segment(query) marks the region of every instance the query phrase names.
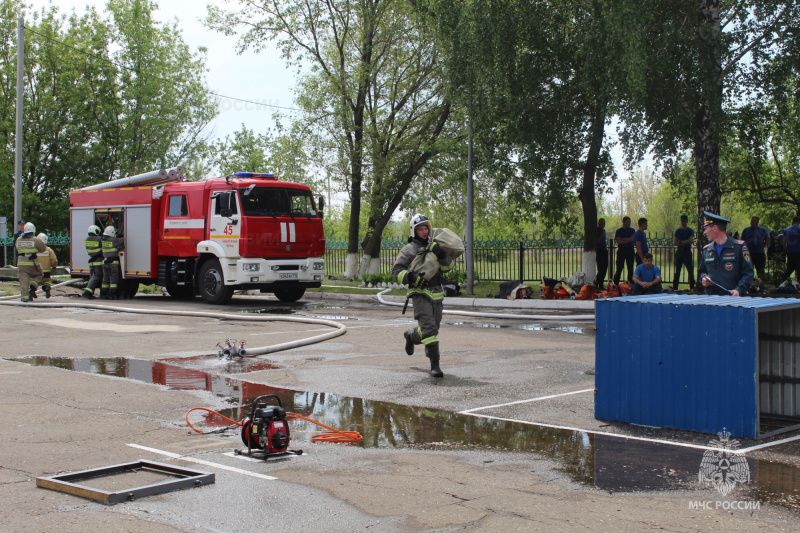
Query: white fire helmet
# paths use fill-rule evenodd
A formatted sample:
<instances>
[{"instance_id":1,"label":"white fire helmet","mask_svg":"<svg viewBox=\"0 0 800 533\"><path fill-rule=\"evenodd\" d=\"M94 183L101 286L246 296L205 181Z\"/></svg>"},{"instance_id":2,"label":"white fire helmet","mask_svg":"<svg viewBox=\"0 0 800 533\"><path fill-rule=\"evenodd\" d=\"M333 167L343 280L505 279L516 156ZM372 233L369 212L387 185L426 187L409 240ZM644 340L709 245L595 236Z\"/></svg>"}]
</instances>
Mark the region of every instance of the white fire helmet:
<instances>
[{"instance_id":1,"label":"white fire helmet","mask_svg":"<svg viewBox=\"0 0 800 533\"><path fill-rule=\"evenodd\" d=\"M107 226L104 231L104 235L107 236L114 238L117 234L116 229L112 226Z\"/></svg>"},{"instance_id":2,"label":"white fire helmet","mask_svg":"<svg viewBox=\"0 0 800 533\"><path fill-rule=\"evenodd\" d=\"M33 223L27 222L29 223L26 223L23 229L23 232L27 234L30 233L30 234L35 233L36 229L35 230L35 226Z\"/></svg>"},{"instance_id":3,"label":"white fire helmet","mask_svg":"<svg viewBox=\"0 0 800 533\"><path fill-rule=\"evenodd\" d=\"M46 245L48 241L48 235L44 233L40 233L37 237L40 241Z\"/></svg>"},{"instance_id":4,"label":"white fire helmet","mask_svg":"<svg viewBox=\"0 0 800 533\"><path fill-rule=\"evenodd\" d=\"M411 237L416 237L416 228L421 225L427 225L430 231L432 230L432 226L429 220L426 216L419 213L416 213L411 217L410 222L410 233Z\"/></svg>"},{"instance_id":5,"label":"white fire helmet","mask_svg":"<svg viewBox=\"0 0 800 533\"><path fill-rule=\"evenodd\" d=\"M88 228L88 234L97 236L101 235L101 229L97 225L93 225Z\"/></svg>"}]
</instances>

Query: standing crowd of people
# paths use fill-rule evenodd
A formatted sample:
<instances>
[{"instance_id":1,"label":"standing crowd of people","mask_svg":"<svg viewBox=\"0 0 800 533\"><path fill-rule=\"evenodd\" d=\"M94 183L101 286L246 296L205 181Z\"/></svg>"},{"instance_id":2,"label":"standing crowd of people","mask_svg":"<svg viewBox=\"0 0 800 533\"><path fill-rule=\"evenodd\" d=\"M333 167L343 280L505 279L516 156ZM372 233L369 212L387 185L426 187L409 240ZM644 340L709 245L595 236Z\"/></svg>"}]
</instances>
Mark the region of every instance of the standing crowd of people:
<instances>
[{"instance_id":1,"label":"standing crowd of people","mask_svg":"<svg viewBox=\"0 0 800 533\"><path fill-rule=\"evenodd\" d=\"M783 280L789 280L793 272L800 282L800 216L794 216L790 226L776 235L759 224L759 217L752 217L749 226L742 231L740 240L727 229L731 221L713 213L704 212L703 232L710 242L700 252L697 270L698 280L708 295L747 295L756 274L762 279L766 274L767 251L778 247L786 254L787 266L782 276ZM637 219L637 230L631 227L631 217L625 216L622 220L622 227L616 230L614 238L617 248L615 269L611 279L615 285L619 285L623 271L627 269L626 280L631 287L633 294L656 294L662 292L662 278L660 268L653 264L653 257L649 250L646 231L649 223L646 218ZM672 281L672 289L677 291L683 267L688 272L689 291L694 291L696 285L693 250L695 231L688 225L689 217L684 213L680 218L680 226L674 231L674 273ZM602 287L609 273L609 253L605 218L598 219L597 239L597 272L596 285Z\"/></svg>"}]
</instances>

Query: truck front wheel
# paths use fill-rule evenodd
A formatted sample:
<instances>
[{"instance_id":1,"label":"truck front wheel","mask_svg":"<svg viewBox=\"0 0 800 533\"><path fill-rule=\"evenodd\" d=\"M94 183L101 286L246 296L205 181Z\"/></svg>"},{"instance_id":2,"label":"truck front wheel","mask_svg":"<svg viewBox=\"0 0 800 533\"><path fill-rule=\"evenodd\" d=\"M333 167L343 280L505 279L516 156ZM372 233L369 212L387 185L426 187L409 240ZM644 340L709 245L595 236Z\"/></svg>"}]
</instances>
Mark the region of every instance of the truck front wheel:
<instances>
[{"instance_id":1,"label":"truck front wheel","mask_svg":"<svg viewBox=\"0 0 800 533\"><path fill-rule=\"evenodd\" d=\"M274 293L276 297L280 300L284 302L294 302L299 300L304 295L305 291L305 287L293 287L289 288L283 288L275 289Z\"/></svg>"},{"instance_id":2,"label":"truck front wheel","mask_svg":"<svg viewBox=\"0 0 800 533\"><path fill-rule=\"evenodd\" d=\"M215 305L222 305L227 303L231 300L234 290L232 286L225 286L223 273L218 259L210 259L201 266L199 274L198 285L199 292L203 300L207 303Z\"/></svg>"}]
</instances>

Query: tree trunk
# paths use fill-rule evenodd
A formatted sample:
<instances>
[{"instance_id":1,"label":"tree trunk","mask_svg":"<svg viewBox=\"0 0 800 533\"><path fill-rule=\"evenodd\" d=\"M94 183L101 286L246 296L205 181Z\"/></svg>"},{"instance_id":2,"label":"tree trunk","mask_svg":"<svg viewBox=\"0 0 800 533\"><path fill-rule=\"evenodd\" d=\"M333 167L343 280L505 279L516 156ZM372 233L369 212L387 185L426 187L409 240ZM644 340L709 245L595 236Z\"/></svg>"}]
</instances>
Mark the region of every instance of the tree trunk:
<instances>
[{"instance_id":1,"label":"tree trunk","mask_svg":"<svg viewBox=\"0 0 800 533\"><path fill-rule=\"evenodd\" d=\"M702 0L700 14L702 25L700 33L698 56L702 79L704 80L701 106L693 118L693 154L696 173L698 228L703 228L703 210L719 214L721 198L719 178L719 122L722 115L723 87L721 53L721 33L719 0ZM704 246L708 242L702 231L697 231L698 247Z\"/></svg>"},{"instance_id":2,"label":"tree trunk","mask_svg":"<svg viewBox=\"0 0 800 533\"><path fill-rule=\"evenodd\" d=\"M606 119L607 107L606 103L602 102L593 109L589 140L590 144L585 165L583 171L583 182L578 197L581 203L584 217L584 250L582 258L582 270L585 275L586 283L593 283L596 276L597 221L597 209L595 193L595 182L597 166L604 138L604 128Z\"/></svg>"},{"instance_id":3,"label":"tree trunk","mask_svg":"<svg viewBox=\"0 0 800 533\"><path fill-rule=\"evenodd\" d=\"M351 166L352 174L350 219L348 233L348 267L345 273L345 277L354 278L358 275L358 269L350 270L350 258L358 255L362 191L364 146L363 147L364 121L367 95L371 86L372 74L372 55L374 35L374 26L366 23L362 40L362 49L360 61L362 70L358 85L358 92L355 103L352 109L353 115L353 125L351 147ZM352 264L357 268L357 261ZM352 133L348 131L348 136Z\"/></svg>"},{"instance_id":4,"label":"tree trunk","mask_svg":"<svg viewBox=\"0 0 800 533\"><path fill-rule=\"evenodd\" d=\"M721 196L719 181L719 144L718 133L712 112L707 106L703 106L696 116L693 154L696 173L698 228L703 228L703 210L718 214L720 210ZM708 242L702 231L697 231L698 247L704 246Z\"/></svg>"}]
</instances>

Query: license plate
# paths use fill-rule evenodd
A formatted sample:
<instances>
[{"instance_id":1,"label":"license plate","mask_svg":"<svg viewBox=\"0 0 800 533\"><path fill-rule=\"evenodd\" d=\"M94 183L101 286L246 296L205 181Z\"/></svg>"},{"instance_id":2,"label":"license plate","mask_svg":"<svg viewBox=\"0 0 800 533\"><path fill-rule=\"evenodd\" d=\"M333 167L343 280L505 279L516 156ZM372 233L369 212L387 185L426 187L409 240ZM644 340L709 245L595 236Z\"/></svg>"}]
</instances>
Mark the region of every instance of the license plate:
<instances>
[{"instance_id":1,"label":"license plate","mask_svg":"<svg viewBox=\"0 0 800 533\"><path fill-rule=\"evenodd\" d=\"M295 273L279 273L279 279L297 279L299 274Z\"/></svg>"}]
</instances>

